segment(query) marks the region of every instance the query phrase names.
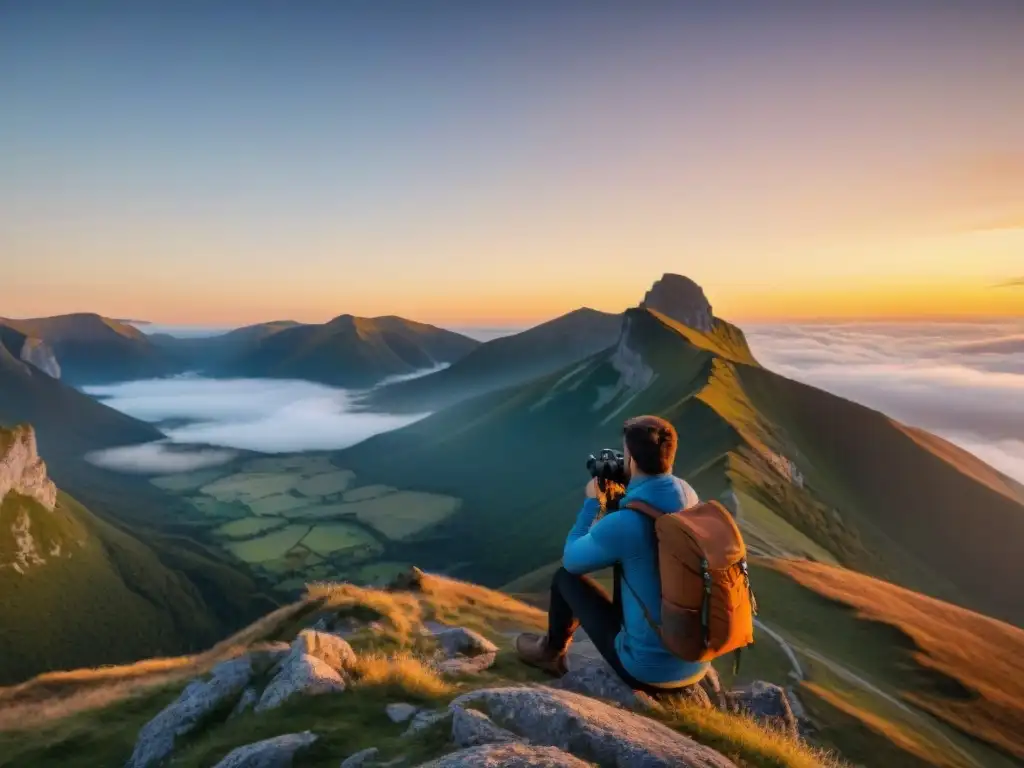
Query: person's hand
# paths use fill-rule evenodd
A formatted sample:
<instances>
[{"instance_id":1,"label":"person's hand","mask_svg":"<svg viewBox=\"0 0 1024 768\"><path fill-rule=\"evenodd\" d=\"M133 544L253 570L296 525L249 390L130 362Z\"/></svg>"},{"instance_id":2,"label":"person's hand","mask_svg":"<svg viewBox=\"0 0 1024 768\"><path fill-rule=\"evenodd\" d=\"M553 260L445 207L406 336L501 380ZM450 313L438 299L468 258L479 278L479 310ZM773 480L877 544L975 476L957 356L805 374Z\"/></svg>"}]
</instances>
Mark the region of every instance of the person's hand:
<instances>
[{"instance_id":1,"label":"person's hand","mask_svg":"<svg viewBox=\"0 0 1024 768\"><path fill-rule=\"evenodd\" d=\"M598 482L597 478L591 478L585 489L585 495L589 498L598 498L599 494Z\"/></svg>"}]
</instances>

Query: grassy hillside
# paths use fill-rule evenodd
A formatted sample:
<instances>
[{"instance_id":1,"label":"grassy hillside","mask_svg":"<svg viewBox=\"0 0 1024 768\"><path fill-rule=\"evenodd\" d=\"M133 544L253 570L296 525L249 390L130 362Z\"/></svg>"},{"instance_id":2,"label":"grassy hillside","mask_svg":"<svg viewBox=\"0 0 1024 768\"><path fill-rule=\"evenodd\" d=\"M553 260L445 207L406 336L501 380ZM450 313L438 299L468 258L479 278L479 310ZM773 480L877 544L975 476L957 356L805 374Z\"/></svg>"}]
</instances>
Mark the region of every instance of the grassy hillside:
<instances>
[{"instance_id":1,"label":"grassy hillside","mask_svg":"<svg viewBox=\"0 0 1024 768\"><path fill-rule=\"evenodd\" d=\"M498 338L482 344L448 368L425 377L392 384L369 392L365 398L365 405L376 410L392 412L429 412L481 394L524 383L556 371L614 345L621 328L621 316L582 308L517 334Z\"/></svg>"},{"instance_id":2,"label":"grassy hillside","mask_svg":"<svg viewBox=\"0 0 1024 768\"><path fill-rule=\"evenodd\" d=\"M156 345L144 334L130 325L93 314L82 313L42 318L19 320L0 318L0 324L14 329L26 335L42 339L51 346L61 367L63 380L76 386L166 375L180 370L180 362Z\"/></svg>"},{"instance_id":3,"label":"grassy hillside","mask_svg":"<svg viewBox=\"0 0 1024 768\"><path fill-rule=\"evenodd\" d=\"M958 752L972 754L982 766L1007 765L1024 757L1019 735L1024 729L1024 631L980 614L844 569L806 561L767 560L756 563L753 576L759 589L762 619L783 632L809 670L810 679L801 687L809 707L822 709L822 723L843 723L851 717L867 730L901 731L919 747L945 745L947 763L955 765ZM850 673L922 713L912 720L863 685L850 685ZM850 740L849 727L836 727L837 747ZM837 678L836 664L847 674ZM942 725L951 728L944 740ZM946 764L933 758L929 764Z\"/></svg>"},{"instance_id":4,"label":"grassy hillside","mask_svg":"<svg viewBox=\"0 0 1024 768\"><path fill-rule=\"evenodd\" d=\"M255 340L235 357L225 361L215 369L221 375L288 378L301 378L344 387L369 387L389 376L402 375L459 359L478 346L478 342L461 335L432 326L394 317L363 318L343 315L323 325L301 325L283 328Z\"/></svg>"},{"instance_id":5,"label":"grassy hillside","mask_svg":"<svg viewBox=\"0 0 1024 768\"><path fill-rule=\"evenodd\" d=\"M841 561L852 567L1018 624L1024 621L1024 580L1016 563L1024 537L1024 505L1014 483L975 458L931 436L912 431L876 411L755 367L740 367L741 383L759 412L776 424L785 425L779 436L784 450L796 461L806 478L806 488L828 507L837 527L856 531L864 544L862 553L850 553Z\"/></svg>"},{"instance_id":6,"label":"grassy hillside","mask_svg":"<svg viewBox=\"0 0 1024 768\"><path fill-rule=\"evenodd\" d=\"M409 545L405 558L490 584L502 584L557 559L581 498L586 455L601 447L620 445L622 420L639 413L656 413L674 422L682 439L675 469L707 497L737 497L764 535L786 527L788 541L803 538L799 549L912 588L1014 621L1024 619L1024 586L1014 572L1015 553L1024 541L1024 506L977 478L977 473L941 455L882 414L768 372L756 364L739 330L719 320L711 334L691 330L648 310L628 311L627 328L618 346L544 378L457 404L403 429L377 437L335 456L335 464L354 471L361 481L461 498L459 511Z\"/></svg>"},{"instance_id":7,"label":"grassy hillside","mask_svg":"<svg viewBox=\"0 0 1024 768\"><path fill-rule=\"evenodd\" d=\"M0 505L0 672L0 682L11 683L46 670L131 661L148 655L178 653L200 649L214 643L226 630L194 584L178 572L164 565L155 551L114 526L97 518L68 495L60 494L56 509L51 512L31 499L10 492Z\"/></svg>"}]
</instances>

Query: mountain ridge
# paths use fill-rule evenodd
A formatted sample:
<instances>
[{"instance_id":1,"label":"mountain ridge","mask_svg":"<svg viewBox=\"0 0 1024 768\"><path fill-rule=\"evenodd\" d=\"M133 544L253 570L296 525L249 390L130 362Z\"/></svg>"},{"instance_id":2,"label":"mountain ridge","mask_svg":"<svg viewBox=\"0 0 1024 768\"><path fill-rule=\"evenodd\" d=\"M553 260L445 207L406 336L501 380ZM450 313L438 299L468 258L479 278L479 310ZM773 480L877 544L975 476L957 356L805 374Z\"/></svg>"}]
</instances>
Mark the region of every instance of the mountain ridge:
<instances>
[{"instance_id":1,"label":"mountain ridge","mask_svg":"<svg viewBox=\"0 0 1024 768\"><path fill-rule=\"evenodd\" d=\"M516 385L549 373L586 357L613 344L618 335L621 316L582 307L559 317L518 333L484 342L447 368L420 378L391 384L370 391L361 399L361 407L370 409L423 412L437 410L458 401L496 389Z\"/></svg>"}]
</instances>

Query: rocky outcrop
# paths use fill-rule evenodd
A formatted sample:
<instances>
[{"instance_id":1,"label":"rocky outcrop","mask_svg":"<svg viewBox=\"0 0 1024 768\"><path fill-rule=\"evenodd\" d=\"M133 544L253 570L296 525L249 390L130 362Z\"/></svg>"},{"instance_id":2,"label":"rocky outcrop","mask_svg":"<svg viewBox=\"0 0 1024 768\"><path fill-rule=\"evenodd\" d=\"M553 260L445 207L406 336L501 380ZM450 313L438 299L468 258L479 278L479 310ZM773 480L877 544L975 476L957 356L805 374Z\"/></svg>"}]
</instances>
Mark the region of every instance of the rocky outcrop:
<instances>
[{"instance_id":1,"label":"rocky outcrop","mask_svg":"<svg viewBox=\"0 0 1024 768\"><path fill-rule=\"evenodd\" d=\"M21 360L33 366L54 379L59 379L61 375L61 368L51 347L43 340L38 338L26 337L19 356Z\"/></svg>"},{"instance_id":2,"label":"rocky outcrop","mask_svg":"<svg viewBox=\"0 0 1024 768\"><path fill-rule=\"evenodd\" d=\"M346 688L344 674L353 667L356 661L355 653L347 642L338 636L310 629L299 632L288 653L280 663L276 674L264 691L254 709L257 713L276 708L295 695L317 695L343 692Z\"/></svg>"},{"instance_id":3,"label":"rocky outcrop","mask_svg":"<svg viewBox=\"0 0 1024 768\"><path fill-rule=\"evenodd\" d=\"M221 663L214 667L208 680L193 680L176 700L169 705L141 729L132 755L125 768L146 768L162 763L173 751L176 739L192 731L216 710L241 693L248 684L253 672L250 656L246 655Z\"/></svg>"},{"instance_id":4,"label":"rocky outcrop","mask_svg":"<svg viewBox=\"0 0 1024 768\"><path fill-rule=\"evenodd\" d=\"M493 666L497 659L498 647L477 632L461 627L449 627L442 625L428 625L443 657L435 663L436 668L443 674L451 676L474 675L479 674Z\"/></svg>"},{"instance_id":5,"label":"rocky outcrop","mask_svg":"<svg viewBox=\"0 0 1024 768\"><path fill-rule=\"evenodd\" d=\"M287 734L271 738L235 749L216 765L215 768L291 768L295 755L315 743L318 737L309 730L301 733Z\"/></svg>"},{"instance_id":6,"label":"rocky outcrop","mask_svg":"<svg viewBox=\"0 0 1024 768\"><path fill-rule=\"evenodd\" d=\"M756 681L750 685L730 692L728 697L733 708L748 714L753 718L793 737L798 736L798 723L785 690L780 686L762 681Z\"/></svg>"},{"instance_id":7,"label":"rocky outcrop","mask_svg":"<svg viewBox=\"0 0 1024 768\"><path fill-rule=\"evenodd\" d=\"M511 687L479 690L458 697L451 706L468 708L473 704L482 705L495 723L533 744L559 747L586 761L624 768L736 768L732 762L719 753L651 719L572 692L547 688Z\"/></svg>"},{"instance_id":8,"label":"rocky outcrop","mask_svg":"<svg viewBox=\"0 0 1024 768\"><path fill-rule=\"evenodd\" d=\"M521 741L515 734L498 726L488 717L481 712L456 706L452 708L453 715L452 726L452 740L457 746L464 748L489 744L500 744Z\"/></svg>"},{"instance_id":9,"label":"rocky outcrop","mask_svg":"<svg viewBox=\"0 0 1024 768\"><path fill-rule=\"evenodd\" d=\"M292 643L290 651L283 664L287 664L291 661L303 655L308 655L319 659L340 673L352 670L357 660L356 654L346 640L336 635L312 629L305 629L300 632Z\"/></svg>"},{"instance_id":10,"label":"rocky outcrop","mask_svg":"<svg viewBox=\"0 0 1024 768\"><path fill-rule=\"evenodd\" d=\"M462 750L421 765L420 768L589 768L590 764L579 759L555 747L540 747L514 743L496 745L486 745Z\"/></svg>"},{"instance_id":11,"label":"rocky outcrop","mask_svg":"<svg viewBox=\"0 0 1024 768\"><path fill-rule=\"evenodd\" d=\"M667 273L652 286L643 299L641 307L657 311L686 326L704 332L710 332L714 326L714 318L712 308L702 288L694 281L686 277L676 274Z\"/></svg>"},{"instance_id":12,"label":"rocky outcrop","mask_svg":"<svg viewBox=\"0 0 1024 768\"><path fill-rule=\"evenodd\" d=\"M346 688L345 682L339 672L320 659L309 655L304 654L294 657L290 657L267 687L255 707L255 712L261 712L279 707L286 701L296 695L318 695L343 692Z\"/></svg>"},{"instance_id":13,"label":"rocky outcrop","mask_svg":"<svg viewBox=\"0 0 1024 768\"><path fill-rule=\"evenodd\" d=\"M30 426L20 426L10 430L0 429L0 504L8 493L13 492L33 499L46 509L51 511L56 507L57 489L53 482L48 478L46 466L38 454L35 432Z\"/></svg>"},{"instance_id":14,"label":"rocky outcrop","mask_svg":"<svg viewBox=\"0 0 1024 768\"><path fill-rule=\"evenodd\" d=\"M460 627L447 627L434 632L434 639L449 658L459 655L473 656L492 653L496 653L498 649L496 645L475 631Z\"/></svg>"}]
</instances>

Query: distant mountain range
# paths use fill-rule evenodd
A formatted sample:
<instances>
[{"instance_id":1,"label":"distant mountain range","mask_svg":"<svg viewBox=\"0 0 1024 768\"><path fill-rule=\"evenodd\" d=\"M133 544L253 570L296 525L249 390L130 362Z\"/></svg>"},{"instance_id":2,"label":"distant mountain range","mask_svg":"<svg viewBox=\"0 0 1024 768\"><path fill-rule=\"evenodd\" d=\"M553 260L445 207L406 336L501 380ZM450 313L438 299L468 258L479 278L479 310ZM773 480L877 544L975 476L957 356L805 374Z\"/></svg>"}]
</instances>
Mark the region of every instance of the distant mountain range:
<instances>
[{"instance_id":1,"label":"distant mountain range","mask_svg":"<svg viewBox=\"0 0 1024 768\"><path fill-rule=\"evenodd\" d=\"M371 318L342 315L322 325L306 325L279 323L248 327L227 335L237 346L235 354L223 360L211 370L218 376L264 377L305 379L341 387L358 388L369 387L390 376L402 375L456 361L478 346L479 342L457 333L392 316Z\"/></svg>"},{"instance_id":2,"label":"distant mountain range","mask_svg":"<svg viewBox=\"0 0 1024 768\"><path fill-rule=\"evenodd\" d=\"M403 375L457 361L480 343L458 333L396 317L363 318L344 314L324 324L302 324L292 321L276 321L249 326L210 337L181 338L165 334L146 335L130 324L93 314L77 314L45 318L16 320L0 318L0 330L44 345L55 366L52 373L73 386L167 376L192 370L216 377L259 377L304 379L347 388L367 388L391 376ZM20 347L13 355L20 357Z\"/></svg>"}]
</instances>

